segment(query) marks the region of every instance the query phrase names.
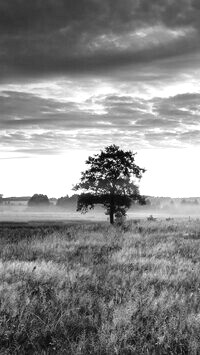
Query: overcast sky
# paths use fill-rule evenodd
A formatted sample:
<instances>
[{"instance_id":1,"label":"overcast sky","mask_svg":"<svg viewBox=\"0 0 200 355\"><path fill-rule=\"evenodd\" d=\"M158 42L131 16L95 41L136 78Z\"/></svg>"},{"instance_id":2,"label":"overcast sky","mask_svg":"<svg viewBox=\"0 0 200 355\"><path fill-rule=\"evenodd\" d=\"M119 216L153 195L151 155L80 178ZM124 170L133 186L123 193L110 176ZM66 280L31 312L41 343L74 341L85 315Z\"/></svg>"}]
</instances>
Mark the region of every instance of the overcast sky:
<instances>
[{"instance_id":1,"label":"overcast sky","mask_svg":"<svg viewBox=\"0 0 200 355\"><path fill-rule=\"evenodd\" d=\"M19 0L0 0L0 192L6 195L30 195L34 193L45 193L51 196L60 196L70 192L72 184L78 182L85 161L88 156L113 143L137 153L136 163L147 170L140 184L142 193L150 195L169 196L200 196L200 171L199 167L200 137L200 0Z\"/></svg>"}]
</instances>

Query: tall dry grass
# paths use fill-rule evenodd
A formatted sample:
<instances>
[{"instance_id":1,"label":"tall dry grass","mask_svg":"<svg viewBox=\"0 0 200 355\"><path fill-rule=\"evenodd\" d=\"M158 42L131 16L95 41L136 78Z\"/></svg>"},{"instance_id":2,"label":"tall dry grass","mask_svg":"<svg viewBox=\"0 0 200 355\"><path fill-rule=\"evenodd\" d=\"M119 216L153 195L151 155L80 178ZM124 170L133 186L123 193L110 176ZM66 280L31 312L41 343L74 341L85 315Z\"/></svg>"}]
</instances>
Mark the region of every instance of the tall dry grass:
<instances>
[{"instance_id":1,"label":"tall dry grass","mask_svg":"<svg viewBox=\"0 0 200 355\"><path fill-rule=\"evenodd\" d=\"M68 225L60 224L0 224L1 247L0 252L0 354L86 354L119 355L140 354L200 354L200 222L196 220L138 221L130 222L125 226L116 228L101 223Z\"/></svg>"}]
</instances>

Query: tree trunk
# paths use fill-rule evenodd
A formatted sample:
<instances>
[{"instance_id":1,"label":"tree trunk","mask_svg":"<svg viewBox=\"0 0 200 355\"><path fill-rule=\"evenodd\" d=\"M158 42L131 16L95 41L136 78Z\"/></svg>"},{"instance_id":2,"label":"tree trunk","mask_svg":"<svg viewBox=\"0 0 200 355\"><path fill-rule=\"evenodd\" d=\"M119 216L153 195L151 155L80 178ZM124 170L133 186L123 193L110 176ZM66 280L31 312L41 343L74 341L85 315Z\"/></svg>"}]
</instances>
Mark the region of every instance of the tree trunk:
<instances>
[{"instance_id":1,"label":"tree trunk","mask_svg":"<svg viewBox=\"0 0 200 355\"><path fill-rule=\"evenodd\" d=\"M114 213L112 209L110 209L110 224L114 224Z\"/></svg>"},{"instance_id":2,"label":"tree trunk","mask_svg":"<svg viewBox=\"0 0 200 355\"><path fill-rule=\"evenodd\" d=\"M114 224L114 198L113 194L111 194L110 203L110 224Z\"/></svg>"}]
</instances>

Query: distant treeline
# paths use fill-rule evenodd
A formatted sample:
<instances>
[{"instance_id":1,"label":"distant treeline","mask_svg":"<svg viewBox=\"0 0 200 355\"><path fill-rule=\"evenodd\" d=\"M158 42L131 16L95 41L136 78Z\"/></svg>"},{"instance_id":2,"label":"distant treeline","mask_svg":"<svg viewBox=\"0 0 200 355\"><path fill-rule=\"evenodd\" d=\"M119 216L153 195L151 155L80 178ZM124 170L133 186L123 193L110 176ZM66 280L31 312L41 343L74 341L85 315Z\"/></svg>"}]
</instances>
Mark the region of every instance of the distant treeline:
<instances>
[{"instance_id":1,"label":"distant treeline","mask_svg":"<svg viewBox=\"0 0 200 355\"><path fill-rule=\"evenodd\" d=\"M79 195L75 194L70 197L67 195L63 197L56 199L55 198L49 199L47 195L39 194L34 194L28 201L28 206L32 207L37 206L46 206L55 205L59 207L66 208L69 206L76 205L77 203L78 196Z\"/></svg>"},{"instance_id":2,"label":"distant treeline","mask_svg":"<svg viewBox=\"0 0 200 355\"><path fill-rule=\"evenodd\" d=\"M67 195L59 198L50 198L46 195L40 194L35 194L31 197L29 196L13 197L9 197L3 198L3 194L0 194L0 204L12 205L22 204L20 203L26 204L29 206L36 206L40 205L51 206L57 206L61 208L66 208L76 206L79 194L74 194L71 196ZM158 197L146 196L146 205L141 207L147 209L152 208L156 208L160 209L165 208L172 208L177 206L181 206L183 207L188 205L191 206L200 206L200 197L186 198L178 198L162 197ZM131 207L134 209L140 208L140 207L136 200Z\"/></svg>"},{"instance_id":3,"label":"distant treeline","mask_svg":"<svg viewBox=\"0 0 200 355\"><path fill-rule=\"evenodd\" d=\"M0 195L0 201L2 198L2 201L13 202L11 201L15 202L19 202L17 201L22 202L26 202L32 197L28 196L16 197L11 197L3 198L3 195Z\"/></svg>"},{"instance_id":4,"label":"distant treeline","mask_svg":"<svg viewBox=\"0 0 200 355\"><path fill-rule=\"evenodd\" d=\"M31 207L41 205L45 206L52 205L60 207L66 207L77 203L78 196L79 195L75 194L70 197L67 195L63 197L57 198L50 198L46 195L42 194L35 194L32 196L13 197L9 197L3 198L3 194L0 194L0 204L12 205L22 204L20 203L26 204Z\"/></svg>"}]
</instances>

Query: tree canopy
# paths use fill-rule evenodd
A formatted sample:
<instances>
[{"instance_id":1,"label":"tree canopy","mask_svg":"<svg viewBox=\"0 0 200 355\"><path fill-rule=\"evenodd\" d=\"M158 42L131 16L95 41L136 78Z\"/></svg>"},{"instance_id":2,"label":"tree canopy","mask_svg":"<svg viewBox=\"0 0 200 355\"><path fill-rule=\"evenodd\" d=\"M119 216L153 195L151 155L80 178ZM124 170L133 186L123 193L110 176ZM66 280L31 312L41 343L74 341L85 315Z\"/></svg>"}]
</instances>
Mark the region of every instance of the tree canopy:
<instances>
[{"instance_id":1,"label":"tree canopy","mask_svg":"<svg viewBox=\"0 0 200 355\"><path fill-rule=\"evenodd\" d=\"M33 207L45 206L49 206L50 203L48 198L47 195L39 194L35 194L29 199L28 204L28 206Z\"/></svg>"},{"instance_id":2,"label":"tree canopy","mask_svg":"<svg viewBox=\"0 0 200 355\"><path fill-rule=\"evenodd\" d=\"M136 200L141 204L145 204L145 198L140 195L138 187L134 183L133 178L140 179L145 171L144 169L135 164L135 154L130 151L124 151L116 145L110 145L100 152L100 154L96 154L92 157L90 156L86 162L89 167L86 171L82 172L80 182L74 188L75 191L80 190L83 192L78 196L77 210L84 213L93 208L95 204L100 204L104 206L106 213L110 215L110 223L114 223L114 216L118 211L123 215L125 215L128 208L130 208L132 202Z\"/></svg>"}]
</instances>

